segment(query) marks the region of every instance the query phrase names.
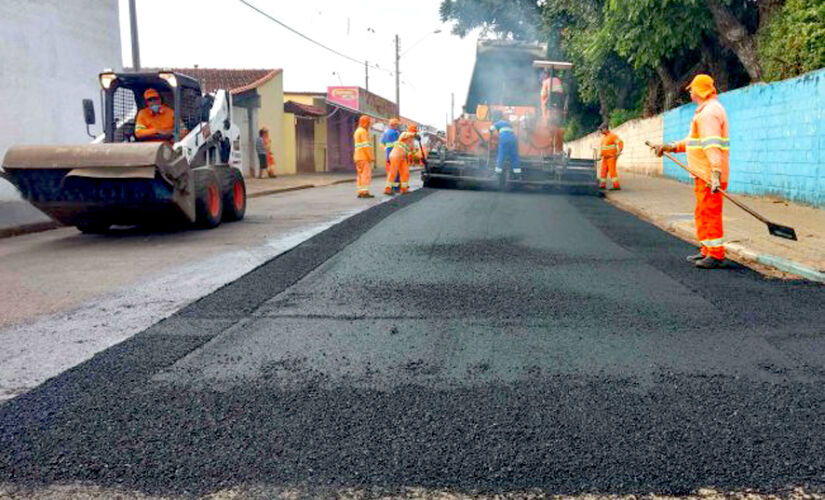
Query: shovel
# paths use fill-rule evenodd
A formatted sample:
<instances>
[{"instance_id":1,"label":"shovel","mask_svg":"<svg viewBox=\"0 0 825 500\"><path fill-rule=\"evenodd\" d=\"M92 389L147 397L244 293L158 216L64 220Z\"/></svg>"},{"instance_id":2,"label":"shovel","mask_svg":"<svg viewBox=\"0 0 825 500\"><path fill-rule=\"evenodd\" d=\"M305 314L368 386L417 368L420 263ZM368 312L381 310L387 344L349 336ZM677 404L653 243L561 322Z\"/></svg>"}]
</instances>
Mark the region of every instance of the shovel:
<instances>
[{"instance_id":1,"label":"shovel","mask_svg":"<svg viewBox=\"0 0 825 500\"><path fill-rule=\"evenodd\" d=\"M794 228L778 224L771 221L736 199L720 188L719 192L726 198L734 204L766 225L770 235L777 237L796 241L797 237ZM709 181L691 170L679 160L669 153L665 152L664 155L669 159L699 179L710 185ZM653 148L649 141L644 143L649 147Z\"/></svg>"}]
</instances>

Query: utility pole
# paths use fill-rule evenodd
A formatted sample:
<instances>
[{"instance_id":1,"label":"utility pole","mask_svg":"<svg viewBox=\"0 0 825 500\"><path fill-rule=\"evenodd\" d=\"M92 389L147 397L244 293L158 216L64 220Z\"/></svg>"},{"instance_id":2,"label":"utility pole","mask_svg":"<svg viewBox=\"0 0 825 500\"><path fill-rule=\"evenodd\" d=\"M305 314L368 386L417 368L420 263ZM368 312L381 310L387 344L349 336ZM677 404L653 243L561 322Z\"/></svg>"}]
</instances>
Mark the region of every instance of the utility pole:
<instances>
[{"instance_id":1,"label":"utility pole","mask_svg":"<svg viewBox=\"0 0 825 500\"><path fill-rule=\"evenodd\" d=\"M453 122L455 120L454 116L454 112L455 96L454 92L452 93L451 94L451 107L450 116L451 120L449 121Z\"/></svg>"},{"instance_id":2,"label":"utility pole","mask_svg":"<svg viewBox=\"0 0 825 500\"><path fill-rule=\"evenodd\" d=\"M137 23L136 6L136 0L129 0L130 26L131 41L132 63L133 69L138 72L141 68Z\"/></svg>"},{"instance_id":3,"label":"utility pole","mask_svg":"<svg viewBox=\"0 0 825 500\"><path fill-rule=\"evenodd\" d=\"M396 33L395 38L395 65L396 87L396 102L398 111L398 116L401 117L400 106L400 72L399 68L400 52L400 44L399 37Z\"/></svg>"},{"instance_id":4,"label":"utility pole","mask_svg":"<svg viewBox=\"0 0 825 500\"><path fill-rule=\"evenodd\" d=\"M368 61L365 60L364 64L365 70L365 88L368 92L369 88L369 70Z\"/></svg>"}]
</instances>

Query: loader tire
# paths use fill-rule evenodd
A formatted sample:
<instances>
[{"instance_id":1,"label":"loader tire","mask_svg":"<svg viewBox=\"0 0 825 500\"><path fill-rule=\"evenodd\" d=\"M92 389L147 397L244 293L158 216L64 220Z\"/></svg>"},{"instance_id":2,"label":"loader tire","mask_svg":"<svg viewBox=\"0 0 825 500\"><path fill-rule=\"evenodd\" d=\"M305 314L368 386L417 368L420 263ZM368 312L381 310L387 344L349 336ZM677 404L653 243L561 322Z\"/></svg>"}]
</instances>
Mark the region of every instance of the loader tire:
<instances>
[{"instance_id":1,"label":"loader tire","mask_svg":"<svg viewBox=\"0 0 825 500\"><path fill-rule=\"evenodd\" d=\"M201 168L193 171L195 176L194 180L196 196L196 226L207 229L216 227L221 223L223 211L223 198L220 183L217 174L212 170L208 168Z\"/></svg>"},{"instance_id":2,"label":"loader tire","mask_svg":"<svg viewBox=\"0 0 825 500\"><path fill-rule=\"evenodd\" d=\"M228 179L223 197L223 221L228 222L241 220L244 217L247 204L246 186L241 172L235 168L230 168Z\"/></svg>"}]
</instances>

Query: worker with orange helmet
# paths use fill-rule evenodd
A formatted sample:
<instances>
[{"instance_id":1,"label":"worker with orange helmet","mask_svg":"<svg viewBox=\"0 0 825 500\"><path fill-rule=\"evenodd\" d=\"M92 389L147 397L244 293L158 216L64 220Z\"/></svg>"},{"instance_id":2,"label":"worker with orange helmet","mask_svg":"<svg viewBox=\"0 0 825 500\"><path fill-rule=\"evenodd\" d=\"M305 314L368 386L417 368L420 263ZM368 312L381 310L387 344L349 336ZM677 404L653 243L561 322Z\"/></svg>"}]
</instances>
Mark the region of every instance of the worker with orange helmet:
<instances>
[{"instance_id":1,"label":"worker with orange helmet","mask_svg":"<svg viewBox=\"0 0 825 500\"><path fill-rule=\"evenodd\" d=\"M418 166L423 165L423 159L426 154L426 151L420 143L420 136L418 136L418 131L417 124L411 124L407 131L415 135L412 147L411 154L409 161L410 165L416 165Z\"/></svg>"},{"instance_id":2,"label":"worker with orange helmet","mask_svg":"<svg viewBox=\"0 0 825 500\"><path fill-rule=\"evenodd\" d=\"M401 122L398 118L391 118L389 121L389 127L382 136L381 142L385 149L386 160L385 167L386 172L389 173L390 167L390 155L398 140L401 131L399 130ZM396 184L395 188L398 188Z\"/></svg>"},{"instance_id":3,"label":"worker with orange helmet","mask_svg":"<svg viewBox=\"0 0 825 500\"><path fill-rule=\"evenodd\" d=\"M174 110L162 103L161 97L157 90L153 88L148 88L143 95L145 107L139 111L135 120L135 137L140 141L171 141L174 137L175 120L174 115ZM187 134L181 123L180 132L181 137Z\"/></svg>"},{"instance_id":4,"label":"worker with orange helmet","mask_svg":"<svg viewBox=\"0 0 825 500\"><path fill-rule=\"evenodd\" d=\"M390 170L387 176L387 181L384 193L390 196L393 192L393 185L398 177L400 181L400 194L407 194L409 190L409 179L410 175L409 168L409 159L412 152L412 148L415 134L408 131L400 135L396 145L393 149L390 156Z\"/></svg>"},{"instance_id":5,"label":"worker with orange helmet","mask_svg":"<svg viewBox=\"0 0 825 500\"><path fill-rule=\"evenodd\" d=\"M624 146L623 140L610 130L607 123L600 125L599 130L603 136L601 140L601 167L599 175L599 189L606 189L608 176L612 185L612 189L617 190L621 189L617 173L617 162L618 156L622 153Z\"/></svg>"},{"instance_id":6,"label":"worker with orange helmet","mask_svg":"<svg viewBox=\"0 0 825 500\"><path fill-rule=\"evenodd\" d=\"M371 122L370 117L366 115L362 115L359 119L357 128L353 136L354 142L354 148L353 159L355 164L357 175L357 198L373 198L369 191L372 174L372 166L374 162L374 156L372 144L369 135L369 129Z\"/></svg>"},{"instance_id":7,"label":"worker with orange helmet","mask_svg":"<svg viewBox=\"0 0 825 500\"><path fill-rule=\"evenodd\" d=\"M691 100L698 105L690 125L690 132L687 138L674 144L654 145L657 156L662 156L664 152L687 153L688 165L689 170L696 173L694 190L696 197L695 218L697 237L701 244L701 252L687 258L700 268L709 269L725 267L725 249L723 245L724 234L722 213L723 197L720 191L727 189L729 173L729 126L726 111L717 98L717 91L711 76L704 74L698 74L686 89L690 92Z\"/></svg>"}]
</instances>

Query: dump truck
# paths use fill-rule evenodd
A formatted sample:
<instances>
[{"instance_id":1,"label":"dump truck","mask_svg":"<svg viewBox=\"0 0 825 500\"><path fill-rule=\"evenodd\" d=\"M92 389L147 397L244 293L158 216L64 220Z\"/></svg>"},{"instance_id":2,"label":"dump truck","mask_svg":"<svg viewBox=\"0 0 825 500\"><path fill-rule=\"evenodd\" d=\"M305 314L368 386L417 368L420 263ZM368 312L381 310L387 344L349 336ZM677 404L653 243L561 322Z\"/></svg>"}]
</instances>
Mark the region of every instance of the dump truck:
<instances>
[{"instance_id":1,"label":"dump truck","mask_svg":"<svg viewBox=\"0 0 825 500\"><path fill-rule=\"evenodd\" d=\"M569 153L564 151L563 137L567 108L567 100L564 93L564 82L573 66L570 62L546 61L547 45L497 40L479 40L477 47L476 59L463 114L448 125L446 144L429 152L427 166L422 172L423 185L430 187L465 186L470 185L500 189L533 188L549 189L560 188L570 191L598 193L596 160L571 158ZM505 168L501 174L494 174L497 136L490 131L493 115L497 111L509 120L518 140L518 149L522 171L521 175L514 175L511 168ZM544 104L541 100L542 74L545 70L549 73L549 97Z\"/></svg>"},{"instance_id":2,"label":"dump truck","mask_svg":"<svg viewBox=\"0 0 825 500\"><path fill-rule=\"evenodd\" d=\"M57 221L88 233L106 232L112 225L196 225L203 228L213 228L223 222L243 219L246 209L246 188L241 170L240 130L231 120L231 95L225 89L204 95L198 81L184 74L169 72L104 72L100 74L103 132L90 143L71 145L17 145L9 148L4 157L0 174L17 188L23 198ZM174 111L174 132L163 136L137 137L135 121L139 110L145 107L144 92L151 88L159 93L163 103ZM83 108L87 131L96 120L93 100L83 99Z\"/></svg>"}]
</instances>

